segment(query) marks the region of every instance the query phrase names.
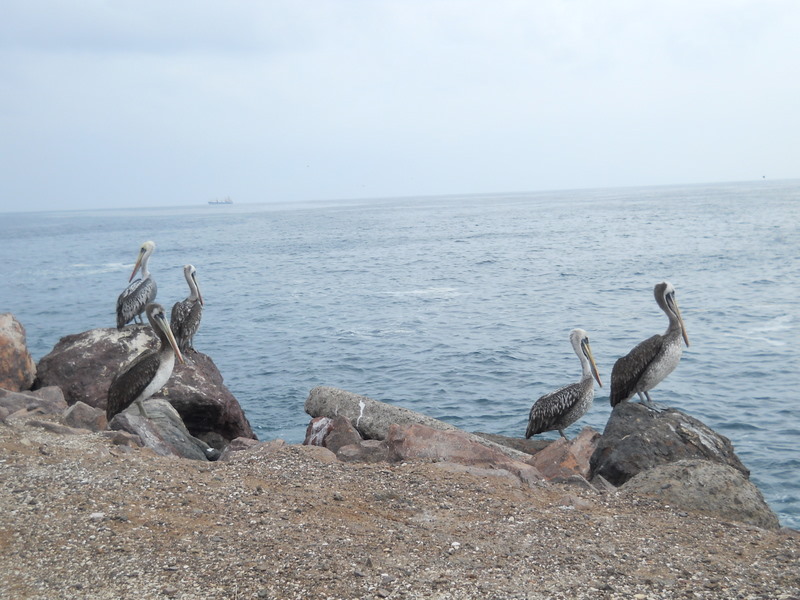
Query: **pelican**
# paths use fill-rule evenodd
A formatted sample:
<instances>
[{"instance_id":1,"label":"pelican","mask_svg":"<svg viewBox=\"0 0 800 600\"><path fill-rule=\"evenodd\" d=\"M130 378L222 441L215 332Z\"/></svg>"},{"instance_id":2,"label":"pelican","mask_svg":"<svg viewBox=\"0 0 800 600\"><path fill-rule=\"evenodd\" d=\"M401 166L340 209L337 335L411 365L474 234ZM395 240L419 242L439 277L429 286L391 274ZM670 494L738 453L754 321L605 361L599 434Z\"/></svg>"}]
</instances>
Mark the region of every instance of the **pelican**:
<instances>
[{"instance_id":1,"label":"pelican","mask_svg":"<svg viewBox=\"0 0 800 600\"><path fill-rule=\"evenodd\" d=\"M525 438L529 438L538 433L557 430L563 438L568 439L563 430L578 420L588 411L594 399L593 377L602 385L591 349L587 333L581 329L575 329L570 332L569 339L576 354L580 359L582 371L582 376L580 381L562 387L539 398L531 408Z\"/></svg>"},{"instance_id":2,"label":"pelican","mask_svg":"<svg viewBox=\"0 0 800 600\"><path fill-rule=\"evenodd\" d=\"M655 300L668 317L670 323L664 335L655 335L637 345L625 356L618 359L612 368L610 399L612 407L631 398L634 394L638 394L642 404L654 410L660 410L652 401L648 392L653 388L675 369L679 362L683 351L682 341L689 347L689 342L685 327L675 295L675 290L671 283L664 281L654 287Z\"/></svg>"},{"instance_id":3,"label":"pelican","mask_svg":"<svg viewBox=\"0 0 800 600\"><path fill-rule=\"evenodd\" d=\"M143 416L146 416L142 403L162 388L168 381L172 373L176 356L182 364L184 361L166 318L165 309L158 303L149 303L146 308L146 314L150 325L160 340L160 348L147 350L141 354L115 376L109 388L106 412L108 421L136 401Z\"/></svg>"},{"instance_id":4,"label":"pelican","mask_svg":"<svg viewBox=\"0 0 800 600\"><path fill-rule=\"evenodd\" d=\"M116 308L117 320L117 328L120 329L138 316L143 323L141 315L145 310L146 305L154 301L156 296L157 290L156 282L149 273L148 266L149 259L156 247L155 242L147 241L141 246L136 263L129 279L129 283L141 267L141 277L130 283L123 292L119 295Z\"/></svg>"},{"instance_id":5,"label":"pelican","mask_svg":"<svg viewBox=\"0 0 800 600\"><path fill-rule=\"evenodd\" d=\"M202 316L203 300L196 278L196 268L192 265L185 265L183 271L190 290L190 295L182 301L175 303L172 308L170 323L174 336L181 351L185 352L192 347L193 338L199 327Z\"/></svg>"}]
</instances>

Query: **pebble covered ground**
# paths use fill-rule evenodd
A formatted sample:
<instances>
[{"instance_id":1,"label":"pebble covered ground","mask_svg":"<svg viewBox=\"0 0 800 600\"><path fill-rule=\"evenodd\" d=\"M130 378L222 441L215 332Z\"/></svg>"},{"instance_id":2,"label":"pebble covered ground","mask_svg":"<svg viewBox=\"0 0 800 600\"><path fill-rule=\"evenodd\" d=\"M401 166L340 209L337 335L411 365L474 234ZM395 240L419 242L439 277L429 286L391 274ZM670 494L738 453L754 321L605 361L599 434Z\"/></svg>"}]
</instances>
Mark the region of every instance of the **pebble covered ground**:
<instances>
[{"instance_id":1,"label":"pebble covered ground","mask_svg":"<svg viewBox=\"0 0 800 600\"><path fill-rule=\"evenodd\" d=\"M27 599L307 599L468 599L645 599L680 598L800 599L800 534L791 530L768 531L681 512L650 502L563 484L550 484L532 488L502 474L478 476L446 463L345 464L323 448L273 444L238 453L231 462L206 463L158 456L147 450L114 445L104 434L61 435L13 417L0 430L0 598Z\"/></svg>"}]
</instances>

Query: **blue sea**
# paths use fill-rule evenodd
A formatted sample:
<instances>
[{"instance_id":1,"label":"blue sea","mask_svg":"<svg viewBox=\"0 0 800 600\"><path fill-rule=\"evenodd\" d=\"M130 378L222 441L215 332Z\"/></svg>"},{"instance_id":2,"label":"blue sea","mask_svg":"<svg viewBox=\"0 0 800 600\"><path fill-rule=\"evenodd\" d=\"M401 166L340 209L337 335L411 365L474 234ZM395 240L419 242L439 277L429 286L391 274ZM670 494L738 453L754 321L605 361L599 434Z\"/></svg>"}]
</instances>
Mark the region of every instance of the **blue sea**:
<instances>
[{"instance_id":1,"label":"blue sea","mask_svg":"<svg viewBox=\"0 0 800 600\"><path fill-rule=\"evenodd\" d=\"M309 419L302 407L311 387L326 384L413 409L468 430L523 437L529 408L540 395L578 379L581 367L567 339L576 326L588 331L603 382L589 413L566 432L571 437L587 424L602 432L609 414L608 387L613 362L640 341L666 329L667 319L654 302L652 287L663 279L674 283L691 344L677 369L652 392L654 401L683 410L728 437L783 525L800 528L800 373L797 356L800 279L800 181L760 181L747 183L299 203L243 204L146 209L0 214L1 257L0 312L13 312L26 328L29 348L37 361L64 335L115 324L115 301L127 281L141 243L150 238L158 244L149 266L159 286L158 301L168 307L188 294L181 267L194 263L206 305L195 348L212 356L260 438L301 442Z\"/></svg>"}]
</instances>

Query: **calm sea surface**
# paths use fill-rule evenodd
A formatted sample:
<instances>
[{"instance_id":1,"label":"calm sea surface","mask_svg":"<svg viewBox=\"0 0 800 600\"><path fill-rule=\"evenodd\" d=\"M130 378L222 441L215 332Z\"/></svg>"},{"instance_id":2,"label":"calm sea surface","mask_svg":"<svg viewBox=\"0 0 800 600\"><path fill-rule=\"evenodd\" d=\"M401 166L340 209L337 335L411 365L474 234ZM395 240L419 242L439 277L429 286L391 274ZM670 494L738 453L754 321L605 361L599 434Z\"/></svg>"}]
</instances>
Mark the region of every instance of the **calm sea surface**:
<instances>
[{"instance_id":1,"label":"calm sea surface","mask_svg":"<svg viewBox=\"0 0 800 600\"><path fill-rule=\"evenodd\" d=\"M589 414L567 431L571 437L587 424L602 431L610 412L607 389L614 361L648 336L665 331L667 321L651 294L654 284L665 279L673 282L691 341L679 367L651 393L655 401L682 409L731 439L738 454L784 525L800 527L800 372L797 355L800 279L800 181L396 199L296 205L262 204L153 209L1 214L0 219L0 312L12 312L26 326L29 348L37 361L64 335L115 324L115 298L125 286L141 243L151 238L158 244L149 266L159 286L158 301L168 307L188 294L181 266L194 263L206 305L195 348L212 356L260 438L300 443L309 419L302 407L311 387L330 385L416 410L466 429L522 437L531 403L542 394L579 378L580 367L567 338L572 327L587 329L604 383Z\"/></svg>"}]
</instances>

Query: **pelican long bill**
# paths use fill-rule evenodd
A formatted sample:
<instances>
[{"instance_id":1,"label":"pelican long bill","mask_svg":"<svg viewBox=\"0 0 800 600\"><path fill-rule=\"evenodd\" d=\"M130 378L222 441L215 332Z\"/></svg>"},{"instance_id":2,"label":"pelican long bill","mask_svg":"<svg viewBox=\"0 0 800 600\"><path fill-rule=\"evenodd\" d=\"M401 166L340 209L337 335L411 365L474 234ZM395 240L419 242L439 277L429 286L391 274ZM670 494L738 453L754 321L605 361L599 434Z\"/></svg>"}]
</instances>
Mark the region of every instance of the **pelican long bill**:
<instances>
[{"instance_id":1,"label":"pelican long bill","mask_svg":"<svg viewBox=\"0 0 800 600\"><path fill-rule=\"evenodd\" d=\"M600 387L603 387L596 364L589 342L587 338L582 344L583 349L585 354L589 361L592 373L594 377L598 383Z\"/></svg>"},{"instance_id":2,"label":"pelican long bill","mask_svg":"<svg viewBox=\"0 0 800 600\"><path fill-rule=\"evenodd\" d=\"M142 246L138 255L135 265L129 278L129 282L131 282L142 264L143 258L146 252L146 247Z\"/></svg>"},{"instance_id":3,"label":"pelican long bill","mask_svg":"<svg viewBox=\"0 0 800 600\"><path fill-rule=\"evenodd\" d=\"M159 327L166 335L170 345L175 353L176 356L180 363L184 364L185 362L181 353L179 347L169 324L164 314L155 315L157 319L156 321Z\"/></svg>"}]
</instances>

